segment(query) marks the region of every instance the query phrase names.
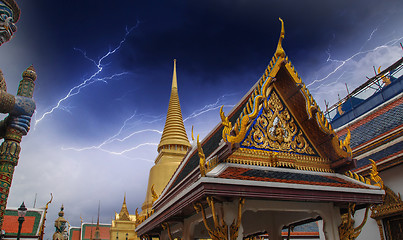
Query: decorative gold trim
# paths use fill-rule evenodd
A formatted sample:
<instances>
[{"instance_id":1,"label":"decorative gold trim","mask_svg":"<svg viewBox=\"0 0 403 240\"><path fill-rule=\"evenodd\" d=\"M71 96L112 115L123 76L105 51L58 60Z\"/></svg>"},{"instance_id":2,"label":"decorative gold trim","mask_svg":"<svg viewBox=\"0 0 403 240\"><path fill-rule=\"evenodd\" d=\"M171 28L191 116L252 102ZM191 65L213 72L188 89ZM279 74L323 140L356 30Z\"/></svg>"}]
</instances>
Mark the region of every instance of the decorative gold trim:
<instances>
[{"instance_id":1,"label":"decorative gold trim","mask_svg":"<svg viewBox=\"0 0 403 240\"><path fill-rule=\"evenodd\" d=\"M385 75L382 75L381 78L383 82L385 85L386 86L390 84L391 83L390 79L391 78ZM379 66L378 71L378 75L381 71L381 66Z\"/></svg>"},{"instance_id":2,"label":"decorative gold trim","mask_svg":"<svg viewBox=\"0 0 403 240\"><path fill-rule=\"evenodd\" d=\"M245 202L245 200L244 198L240 198L239 200L238 207L238 213L236 221L235 219L234 219L230 227L230 240L236 240L238 237L239 229L240 223L241 225L242 212L242 208Z\"/></svg>"},{"instance_id":3,"label":"decorative gold trim","mask_svg":"<svg viewBox=\"0 0 403 240\"><path fill-rule=\"evenodd\" d=\"M285 56L285 52L283 48L282 47L282 40L283 40L285 36L284 23L282 19L280 17L279 19L281 22L281 31L277 47L275 54L276 59L277 58L281 57L284 58Z\"/></svg>"},{"instance_id":4,"label":"decorative gold trim","mask_svg":"<svg viewBox=\"0 0 403 240\"><path fill-rule=\"evenodd\" d=\"M241 125L239 133L235 136L231 135L232 128L232 124L225 115L222 109L223 109L223 105L220 109L220 115L222 120L222 124L224 127L222 134L222 137L225 142L229 142L233 144L241 142L245 136L246 135L247 125L249 122L249 116L247 115L242 118Z\"/></svg>"},{"instance_id":5,"label":"decorative gold trim","mask_svg":"<svg viewBox=\"0 0 403 240\"><path fill-rule=\"evenodd\" d=\"M205 177L206 175L206 170L205 166L206 164L206 160L204 152L199 141L199 135L197 135L197 144L199 159L200 159L199 162L201 177Z\"/></svg>"},{"instance_id":6,"label":"decorative gold trim","mask_svg":"<svg viewBox=\"0 0 403 240\"><path fill-rule=\"evenodd\" d=\"M355 213L355 203L349 203L348 209L348 213L343 214L342 217L342 222L339 227L339 234L340 240L352 240L357 238L361 232L363 227L365 224L367 220L369 207L366 208L364 217L362 222L358 227L354 228L354 226L355 222L353 218Z\"/></svg>"},{"instance_id":7,"label":"decorative gold trim","mask_svg":"<svg viewBox=\"0 0 403 240\"><path fill-rule=\"evenodd\" d=\"M167 230L169 240L174 240L174 238L172 236L169 224L166 222L162 223L161 225L164 230Z\"/></svg>"},{"instance_id":8,"label":"decorative gold trim","mask_svg":"<svg viewBox=\"0 0 403 240\"><path fill-rule=\"evenodd\" d=\"M45 226L46 217L48 209L48 205L51 203L52 203L53 198L53 194L51 193L50 192L51 198L47 203L45 207L44 215L43 219L44 219L42 224L40 228L39 235L39 240L42 240L43 238ZM80 218L81 220L81 215ZM81 222L82 224L82 219Z\"/></svg>"},{"instance_id":9,"label":"decorative gold trim","mask_svg":"<svg viewBox=\"0 0 403 240\"><path fill-rule=\"evenodd\" d=\"M241 164L261 166L274 167L290 167L301 170L313 171L326 172L334 172L330 167L330 160L324 158L299 154L295 154L283 152L279 152L267 151L254 149L242 148L238 148L232 155L227 158L224 162Z\"/></svg>"},{"instance_id":10,"label":"decorative gold trim","mask_svg":"<svg viewBox=\"0 0 403 240\"><path fill-rule=\"evenodd\" d=\"M260 113L258 116L254 117L253 126L252 123L248 125L248 133L241 145L248 148L252 147L258 149L270 151L279 151L297 153L311 155L319 155L313 149L307 138L299 126L296 120L279 95L276 91L271 90L266 92L269 96L265 96L264 107L259 111Z\"/></svg>"},{"instance_id":11,"label":"decorative gold trim","mask_svg":"<svg viewBox=\"0 0 403 240\"><path fill-rule=\"evenodd\" d=\"M340 140L339 142L339 146L342 150L346 151L349 156L352 156L352 150L350 146L351 134L349 129L347 129L347 134L344 140Z\"/></svg>"},{"instance_id":12,"label":"decorative gold trim","mask_svg":"<svg viewBox=\"0 0 403 240\"><path fill-rule=\"evenodd\" d=\"M211 196L206 198L208 204L211 209L214 225L213 229L208 226L207 220L205 212L203 205L199 202L194 203L194 208L197 213L201 212L203 218L203 222L209 235L212 240L236 240L238 236L239 228L241 222L242 208L245 202L244 198L239 198L238 208L238 212L237 219L234 219L229 229L227 225L224 221L224 213L222 209L222 214L221 218L218 217L215 209L214 200ZM231 236L228 236L228 232L229 234Z\"/></svg>"},{"instance_id":13,"label":"decorative gold trim","mask_svg":"<svg viewBox=\"0 0 403 240\"><path fill-rule=\"evenodd\" d=\"M376 220L380 234L380 239L383 240L384 240L384 235L382 223L380 219L378 219Z\"/></svg>"},{"instance_id":14,"label":"decorative gold trim","mask_svg":"<svg viewBox=\"0 0 403 240\"><path fill-rule=\"evenodd\" d=\"M369 159L371 162L370 176L371 180L375 182L374 186L375 185L378 186L382 189L386 189L385 188L383 181L379 175L378 174L376 163L371 159Z\"/></svg>"},{"instance_id":15,"label":"decorative gold trim","mask_svg":"<svg viewBox=\"0 0 403 240\"><path fill-rule=\"evenodd\" d=\"M403 213L403 202L401 199L400 192L398 195L394 192L388 187L384 186L385 188L385 195L383 198L383 204L377 205L372 208L371 218L377 219L381 219L398 213Z\"/></svg>"},{"instance_id":16,"label":"decorative gold trim","mask_svg":"<svg viewBox=\"0 0 403 240\"><path fill-rule=\"evenodd\" d=\"M361 175L354 172L349 171L345 173L345 175L358 181L360 181L366 184L367 184L380 187L381 189L385 190L385 187L381 178L378 174L376 163L371 159L370 158L371 163L370 176L370 178L364 177Z\"/></svg>"},{"instance_id":17,"label":"decorative gold trim","mask_svg":"<svg viewBox=\"0 0 403 240\"><path fill-rule=\"evenodd\" d=\"M155 185L154 183L151 187L151 189L150 189L153 200L152 202L154 203L159 197L157 193L155 192L154 185Z\"/></svg>"},{"instance_id":18,"label":"decorative gold trim","mask_svg":"<svg viewBox=\"0 0 403 240\"><path fill-rule=\"evenodd\" d=\"M144 240L151 240L151 239L148 234L145 234L141 236L141 239Z\"/></svg>"}]
</instances>

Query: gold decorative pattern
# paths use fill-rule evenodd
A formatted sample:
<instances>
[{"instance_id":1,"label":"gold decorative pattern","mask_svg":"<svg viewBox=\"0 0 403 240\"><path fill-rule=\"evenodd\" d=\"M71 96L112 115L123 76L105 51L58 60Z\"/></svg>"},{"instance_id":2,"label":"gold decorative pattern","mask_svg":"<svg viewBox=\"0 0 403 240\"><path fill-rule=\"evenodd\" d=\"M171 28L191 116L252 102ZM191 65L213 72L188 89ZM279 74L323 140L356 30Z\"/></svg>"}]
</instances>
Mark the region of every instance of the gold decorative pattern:
<instances>
[{"instance_id":1,"label":"gold decorative pattern","mask_svg":"<svg viewBox=\"0 0 403 240\"><path fill-rule=\"evenodd\" d=\"M232 124L225 115L223 111L223 105L220 109L220 114L224 128L222 133L222 137L224 141L232 143L237 143L241 142L244 137L245 137L247 129L247 124L249 123L250 117L247 115L242 118L241 124L241 128L237 135L233 136L234 135L231 135L232 128Z\"/></svg>"},{"instance_id":2,"label":"gold decorative pattern","mask_svg":"<svg viewBox=\"0 0 403 240\"><path fill-rule=\"evenodd\" d=\"M368 159L371 161L371 166L372 166L370 170L370 176L371 180L375 182L375 184L374 185L378 186L382 189L386 188L385 187L383 181L379 175L378 174L376 163L372 159Z\"/></svg>"},{"instance_id":3,"label":"gold decorative pattern","mask_svg":"<svg viewBox=\"0 0 403 240\"><path fill-rule=\"evenodd\" d=\"M301 129L299 129L294 119L289 111L282 103L275 91L272 91L267 102L265 100L264 108L260 116L256 120L250 132L242 144L242 146L275 151L293 152L311 155L317 155L309 144Z\"/></svg>"},{"instance_id":4,"label":"gold decorative pattern","mask_svg":"<svg viewBox=\"0 0 403 240\"><path fill-rule=\"evenodd\" d=\"M154 203L158 198L159 197L157 193L156 194L154 187L154 183L151 187L151 193L153 200Z\"/></svg>"},{"instance_id":5,"label":"gold decorative pattern","mask_svg":"<svg viewBox=\"0 0 403 240\"><path fill-rule=\"evenodd\" d=\"M351 156L352 154L352 150L350 146L351 134L349 129L347 129L347 134L344 140L340 140L339 142L340 148L344 150Z\"/></svg>"},{"instance_id":6,"label":"gold decorative pattern","mask_svg":"<svg viewBox=\"0 0 403 240\"><path fill-rule=\"evenodd\" d=\"M383 82L385 85L386 86L390 84L391 83L390 78L390 77L383 75L382 74L381 78ZM378 75L381 71L381 66L379 66L378 71Z\"/></svg>"},{"instance_id":7,"label":"gold decorative pattern","mask_svg":"<svg viewBox=\"0 0 403 240\"><path fill-rule=\"evenodd\" d=\"M354 172L349 171L345 173L345 175L358 181L360 181L366 184L367 184L380 187L380 188L385 190L385 187L381 178L378 174L376 163L371 159L369 159L371 162L370 177L368 178L358 174Z\"/></svg>"},{"instance_id":8,"label":"gold decorative pattern","mask_svg":"<svg viewBox=\"0 0 403 240\"><path fill-rule=\"evenodd\" d=\"M284 58L285 56L285 52L282 47L282 40L283 40L285 36L284 23L282 19L280 17L279 19L281 23L281 31L277 47L275 54L276 59L277 58L281 57Z\"/></svg>"},{"instance_id":9,"label":"gold decorative pattern","mask_svg":"<svg viewBox=\"0 0 403 240\"><path fill-rule=\"evenodd\" d=\"M288 71L295 83L299 88L305 99L306 110L309 119L315 118L316 121L320 129L325 133L332 136L332 144L338 154L342 157L346 157L351 156L351 151L347 153L351 148L347 145L340 145L338 138L334 131L307 88L302 81L294 67L288 59L282 47L282 42L285 34L283 21L280 19L281 23L282 23L280 36L276 52L265 71L263 75L258 82L256 87L251 94L242 111L233 125L224 114L221 109L220 114L224 127L222 135L224 141L232 143L238 143L243 140L247 131L247 125L254 120L253 114L256 113L262 102L267 103L267 97L273 86L273 82L280 68L283 64ZM282 131L279 128L278 131Z\"/></svg>"},{"instance_id":10,"label":"gold decorative pattern","mask_svg":"<svg viewBox=\"0 0 403 240\"><path fill-rule=\"evenodd\" d=\"M384 218L390 216L394 214L401 213L403 212L403 202L401 198L400 194L397 194L390 189L391 188L385 186L385 195L383 198L383 204L377 205L372 208L371 218L379 219Z\"/></svg>"},{"instance_id":11,"label":"gold decorative pattern","mask_svg":"<svg viewBox=\"0 0 403 240\"><path fill-rule=\"evenodd\" d=\"M174 238L172 236L169 224L166 222L162 223L161 225L164 230L167 230L169 240L174 240Z\"/></svg>"},{"instance_id":12,"label":"gold decorative pattern","mask_svg":"<svg viewBox=\"0 0 403 240\"><path fill-rule=\"evenodd\" d=\"M150 240L152 239L148 236L150 235L145 234L141 236L141 239L144 240Z\"/></svg>"},{"instance_id":13,"label":"gold decorative pattern","mask_svg":"<svg viewBox=\"0 0 403 240\"><path fill-rule=\"evenodd\" d=\"M205 169L206 162L205 155L202 148L200 143L199 140L199 134L197 137L197 142L198 154L200 159L199 163L200 169L201 177L205 177L206 175L206 167Z\"/></svg>"},{"instance_id":14,"label":"gold decorative pattern","mask_svg":"<svg viewBox=\"0 0 403 240\"><path fill-rule=\"evenodd\" d=\"M194 207L197 213L201 212L203 218L203 222L211 239L214 240L236 240L238 236L239 228L241 222L242 208L245 202L246 201L242 198L239 199L238 208L238 212L237 219L234 220L229 228L229 232L228 231L228 225L224 222L223 217L219 218L217 215L215 208L214 201L212 197L207 197L206 199L208 204L211 209L214 224L214 228L210 228L208 225L206 216L205 211L203 205L199 202L194 203ZM222 211L222 216L224 214Z\"/></svg>"},{"instance_id":15,"label":"gold decorative pattern","mask_svg":"<svg viewBox=\"0 0 403 240\"><path fill-rule=\"evenodd\" d=\"M233 221L230 227L230 240L235 240L238 238L239 228L241 222L242 214L242 208L245 202L245 200L244 198L240 198L239 200L238 207L238 212L237 219Z\"/></svg>"},{"instance_id":16,"label":"gold decorative pattern","mask_svg":"<svg viewBox=\"0 0 403 240\"><path fill-rule=\"evenodd\" d=\"M330 159L320 158L322 157L304 155L300 154L296 154L284 152L276 152L253 149L243 148L238 148L232 155L227 158L224 162L241 164L261 166L274 167L289 167L301 170L313 171L328 172L334 172L330 167Z\"/></svg>"},{"instance_id":17,"label":"gold decorative pattern","mask_svg":"<svg viewBox=\"0 0 403 240\"><path fill-rule=\"evenodd\" d=\"M364 218L362 222L358 227L354 228L354 226L355 222L353 218L355 213L355 204L350 203L348 208L348 212L342 215L342 222L339 227L339 234L340 240L353 240L357 238L361 232L361 231L367 220L369 207L367 207L365 213Z\"/></svg>"}]
</instances>

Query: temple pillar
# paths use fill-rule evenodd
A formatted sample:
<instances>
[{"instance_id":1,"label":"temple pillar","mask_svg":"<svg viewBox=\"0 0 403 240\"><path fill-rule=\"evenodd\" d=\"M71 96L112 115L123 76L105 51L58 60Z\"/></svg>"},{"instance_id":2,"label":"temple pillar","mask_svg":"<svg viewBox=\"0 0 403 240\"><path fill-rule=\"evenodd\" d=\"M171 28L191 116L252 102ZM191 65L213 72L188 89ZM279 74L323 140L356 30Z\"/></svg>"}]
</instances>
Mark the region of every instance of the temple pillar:
<instances>
[{"instance_id":1,"label":"temple pillar","mask_svg":"<svg viewBox=\"0 0 403 240\"><path fill-rule=\"evenodd\" d=\"M282 231L283 223L276 220L278 219L277 213L274 213L272 217L271 217L269 221L267 221L268 224L266 228L266 232L268 233L270 240L282 240L281 231Z\"/></svg>"},{"instance_id":2,"label":"temple pillar","mask_svg":"<svg viewBox=\"0 0 403 240\"><path fill-rule=\"evenodd\" d=\"M228 228L228 235L231 239L242 240L243 238L243 229L242 224L240 220L242 214L242 210L240 209L239 208L239 201L238 199L231 202L224 202L223 205L223 219L227 226L231 226L235 222L235 226L238 221L239 223L235 230L237 235L236 239L231 237L233 237L230 228Z\"/></svg>"},{"instance_id":3,"label":"temple pillar","mask_svg":"<svg viewBox=\"0 0 403 240\"><path fill-rule=\"evenodd\" d=\"M185 219L183 224L183 228L182 239L188 239L190 240L194 238L193 234L194 232L195 225L195 221L190 219ZM199 220L202 221L202 219Z\"/></svg>"},{"instance_id":4,"label":"temple pillar","mask_svg":"<svg viewBox=\"0 0 403 240\"><path fill-rule=\"evenodd\" d=\"M340 210L331 203L328 203L328 204L316 212L318 212L319 213L323 220L323 233L325 237L326 240L338 240L339 238L338 226L341 224L341 217L339 211Z\"/></svg>"}]
</instances>

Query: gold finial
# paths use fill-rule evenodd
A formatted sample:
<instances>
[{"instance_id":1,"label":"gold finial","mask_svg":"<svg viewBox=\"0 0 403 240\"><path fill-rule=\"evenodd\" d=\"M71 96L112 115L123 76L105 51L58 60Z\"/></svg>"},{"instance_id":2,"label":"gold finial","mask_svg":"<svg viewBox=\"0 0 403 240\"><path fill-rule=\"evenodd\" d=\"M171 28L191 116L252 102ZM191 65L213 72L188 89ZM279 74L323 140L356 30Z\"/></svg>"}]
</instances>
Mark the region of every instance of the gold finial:
<instances>
[{"instance_id":1,"label":"gold finial","mask_svg":"<svg viewBox=\"0 0 403 240\"><path fill-rule=\"evenodd\" d=\"M196 140L194 138L193 128L194 128L192 124L191 134L192 140L192 141Z\"/></svg>"},{"instance_id":2,"label":"gold finial","mask_svg":"<svg viewBox=\"0 0 403 240\"><path fill-rule=\"evenodd\" d=\"M281 30L280 36L276 51L275 56L276 58L283 57L284 59L285 55L285 52L282 47L282 40L283 40L285 35L284 24L283 20L280 17L279 20L280 20L282 25Z\"/></svg>"},{"instance_id":3,"label":"gold finial","mask_svg":"<svg viewBox=\"0 0 403 240\"><path fill-rule=\"evenodd\" d=\"M205 165L206 164L205 155L203 150L199 141L199 135L197 135L197 141L198 153L200 160L199 162L200 168L201 177L205 177L206 176L206 172Z\"/></svg>"},{"instance_id":4,"label":"gold finial","mask_svg":"<svg viewBox=\"0 0 403 240\"><path fill-rule=\"evenodd\" d=\"M176 59L174 59L174 65L173 74L172 85L172 89L176 88L177 90L177 82L176 67Z\"/></svg>"},{"instance_id":5,"label":"gold finial","mask_svg":"<svg viewBox=\"0 0 403 240\"><path fill-rule=\"evenodd\" d=\"M391 78L384 75L382 75L381 78L383 82L385 85L386 86L390 84L391 83L390 79ZM378 74L380 74L381 70L381 66L379 66L378 70Z\"/></svg>"},{"instance_id":6,"label":"gold finial","mask_svg":"<svg viewBox=\"0 0 403 240\"><path fill-rule=\"evenodd\" d=\"M370 176L371 180L375 182L374 186L378 186L382 189L385 189L385 187L382 179L378 174L376 163L376 162L371 159L369 159L371 162Z\"/></svg>"}]
</instances>

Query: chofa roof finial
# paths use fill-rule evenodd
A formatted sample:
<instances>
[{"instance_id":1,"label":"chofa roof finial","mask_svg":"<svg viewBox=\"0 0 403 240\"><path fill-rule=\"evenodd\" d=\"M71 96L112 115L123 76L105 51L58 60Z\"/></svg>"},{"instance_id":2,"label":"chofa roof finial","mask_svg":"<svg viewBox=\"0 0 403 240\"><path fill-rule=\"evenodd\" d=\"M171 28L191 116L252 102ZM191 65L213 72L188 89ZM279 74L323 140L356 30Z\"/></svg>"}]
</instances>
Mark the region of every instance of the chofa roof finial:
<instances>
[{"instance_id":1,"label":"chofa roof finial","mask_svg":"<svg viewBox=\"0 0 403 240\"><path fill-rule=\"evenodd\" d=\"M280 36L276 51L275 56L276 58L283 57L284 59L285 55L285 52L282 47L282 40L283 40L285 35L284 24L283 20L280 17L279 20L280 20L282 25L281 30Z\"/></svg>"}]
</instances>

